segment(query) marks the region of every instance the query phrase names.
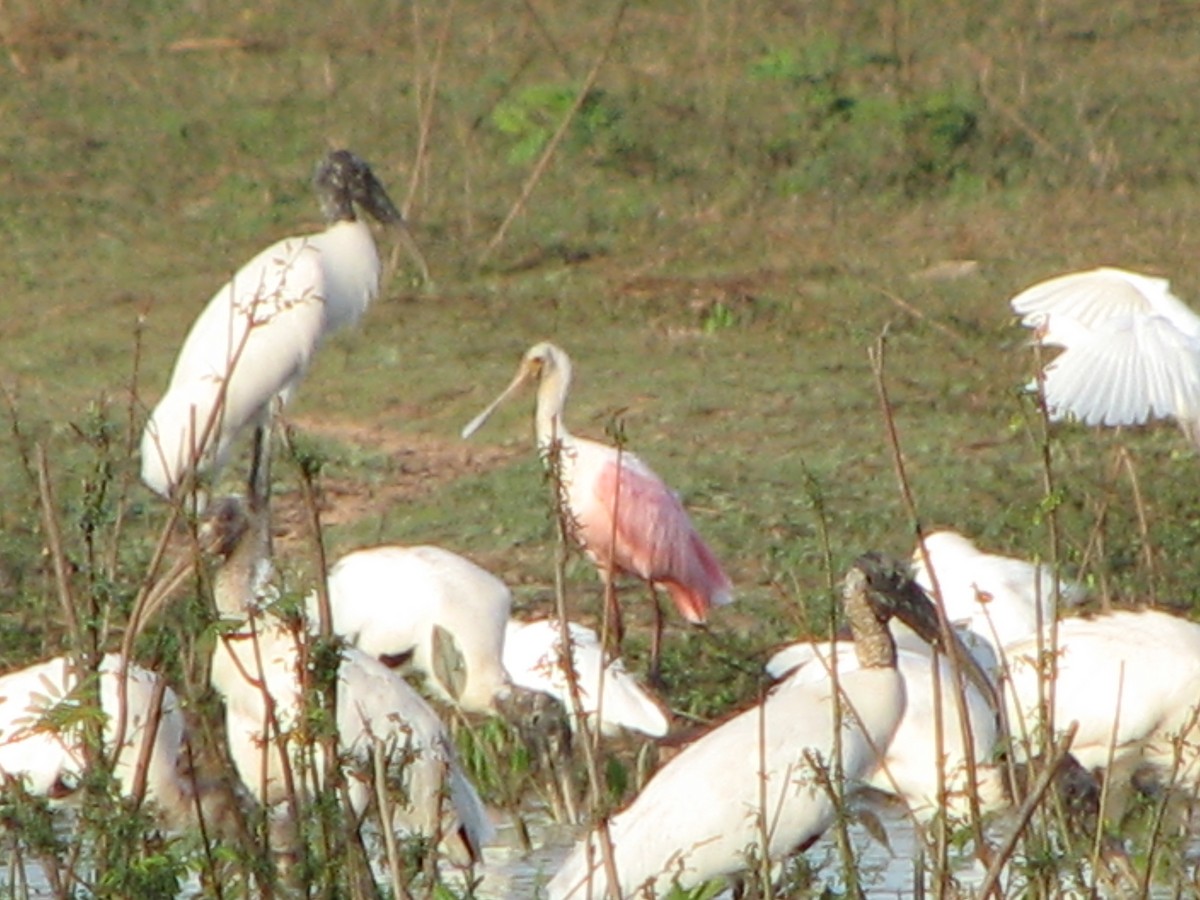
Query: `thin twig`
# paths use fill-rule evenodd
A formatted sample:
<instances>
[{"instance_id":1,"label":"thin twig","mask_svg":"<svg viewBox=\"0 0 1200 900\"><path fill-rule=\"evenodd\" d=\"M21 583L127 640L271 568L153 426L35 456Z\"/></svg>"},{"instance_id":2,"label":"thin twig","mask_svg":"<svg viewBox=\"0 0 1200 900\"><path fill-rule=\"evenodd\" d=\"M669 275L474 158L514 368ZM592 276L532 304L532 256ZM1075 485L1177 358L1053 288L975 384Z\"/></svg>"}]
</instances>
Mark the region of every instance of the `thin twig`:
<instances>
[{"instance_id":1,"label":"thin twig","mask_svg":"<svg viewBox=\"0 0 1200 900\"><path fill-rule=\"evenodd\" d=\"M601 51L578 92L574 101L550 139L505 218L489 241L480 257L480 264L484 263L504 239L510 226L522 211L547 168L558 146L589 95L608 57L617 36L629 0L620 0Z\"/></svg>"}]
</instances>

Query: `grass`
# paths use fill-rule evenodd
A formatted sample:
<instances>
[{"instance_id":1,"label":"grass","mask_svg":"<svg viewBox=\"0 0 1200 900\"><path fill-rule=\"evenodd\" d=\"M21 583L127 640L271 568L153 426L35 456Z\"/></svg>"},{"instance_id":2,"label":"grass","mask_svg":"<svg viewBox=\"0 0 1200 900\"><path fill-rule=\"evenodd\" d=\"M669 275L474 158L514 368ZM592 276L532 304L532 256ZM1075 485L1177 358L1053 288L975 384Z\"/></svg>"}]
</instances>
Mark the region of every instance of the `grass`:
<instances>
[{"instance_id":1,"label":"grass","mask_svg":"<svg viewBox=\"0 0 1200 900\"><path fill-rule=\"evenodd\" d=\"M1061 271L1109 263L1170 275L1182 297L1199 296L1192 128L1198 112L1189 69L1200 25L1185 3L1063 2L867 6L660 2L630 6L592 94L501 244L482 259L553 126L596 59L614 11L580 3L444 7L382 3L143 5L17 0L0 7L2 111L0 376L12 413L0 448L0 661L6 669L64 649L64 631L24 453L46 447L73 563L82 562L84 486L99 457L128 479L137 467L118 438L159 394L188 323L228 274L267 242L318 224L306 179L327 145L346 144L365 156L408 210L436 281L421 287L403 259L361 329L324 348L289 412L303 435L316 422L332 516L325 537L333 555L369 541L435 542L477 558L513 584L520 607L545 611L553 598L552 526L525 413L509 409L465 446L456 432L504 384L527 345L551 337L574 356L577 376L568 418L576 432L598 437L616 416L633 448L678 490L736 582L739 602L716 619L721 651L674 627L665 650L673 706L710 717L754 696L757 664L773 644L824 628L831 596L820 536L827 529L836 571L865 548L908 554L914 527L900 501L867 352L886 331L886 380L922 526L954 526L993 549L1030 557L1047 547L1038 417L1021 392L1034 364L1005 301L1025 285ZM1067 560L1121 604L1150 596L1129 484L1111 462L1118 443L1133 453L1146 503L1159 599L1188 611L1200 600L1192 455L1169 426L1115 435L1056 428L1052 447ZM139 571L164 510L134 486L120 573ZM588 565L571 565L574 589L596 610L599 592ZM1107 502L1105 556L1084 558L1098 509ZM106 450L88 444L101 408L118 436ZM425 104L433 104L428 152L413 169Z\"/></svg>"}]
</instances>

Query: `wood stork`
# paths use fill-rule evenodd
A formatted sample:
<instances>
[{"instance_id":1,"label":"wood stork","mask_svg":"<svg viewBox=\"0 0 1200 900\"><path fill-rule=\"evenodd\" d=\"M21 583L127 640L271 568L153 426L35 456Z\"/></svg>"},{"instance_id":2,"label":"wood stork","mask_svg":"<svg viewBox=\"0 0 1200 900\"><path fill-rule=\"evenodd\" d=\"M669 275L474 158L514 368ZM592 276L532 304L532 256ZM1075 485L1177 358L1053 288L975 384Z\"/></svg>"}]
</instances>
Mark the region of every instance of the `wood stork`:
<instances>
[{"instance_id":1,"label":"wood stork","mask_svg":"<svg viewBox=\"0 0 1200 900\"><path fill-rule=\"evenodd\" d=\"M879 767L863 779L863 783L887 794L898 795L917 818L926 821L943 812L956 821L965 821L970 813L966 792L972 789L965 751L964 733L955 697L955 674L947 658L939 654L936 661L927 644L923 650L897 647L896 667L904 682L906 701L904 713ZM968 679L963 686L975 772L974 787L983 813L1000 808L1009 802L1002 772L996 763L1001 734L992 698ZM801 642L782 648L767 662L767 672L776 679L801 680L813 683L826 681L835 662L840 675L861 667L851 642L838 642L835 652L828 643ZM941 764L943 794L939 793L939 759ZM938 738L939 715L942 737Z\"/></svg>"},{"instance_id":2,"label":"wood stork","mask_svg":"<svg viewBox=\"0 0 1200 900\"><path fill-rule=\"evenodd\" d=\"M871 773L896 730L904 711L904 681L896 669L896 649L886 623L893 615L902 617L920 633L936 640L937 618L931 603L897 568L880 570L876 561L863 559L852 568L844 581L843 598L860 665L840 678L841 704L837 704L832 680L784 680L760 704L742 712L686 747L657 772L634 801L607 824L613 856L608 866L595 833L579 841L547 887L550 899L664 896L673 884L686 889L744 870L752 859L778 861L815 840L836 816L834 800L820 784L825 774L840 771L847 783Z\"/></svg>"},{"instance_id":3,"label":"wood stork","mask_svg":"<svg viewBox=\"0 0 1200 900\"><path fill-rule=\"evenodd\" d=\"M1200 625L1160 610L1118 610L1090 617L1067 618L1058 622L1056 646L1034 636L1006 647L1010 679L1004 691L1015 752L1037 751L1050 712L1053 716L1055 738L1075 721L1079 726L1070 750L1088 770L1108 769L1111 749L1113 766L1124 771L1149 765L1163 779L1194 785L1200 777Z\"/></svg>"},{"instance_id":4,"label":"wood stork","mask_svg":"<svg viewBox=\"0 0 1200 900\"><path fill-rule=\"evenodd\" d=\"M218 529L217 548L223 559L214 578L214 599L226 626L215 645L210 682L224 698L231 756L246 787L278 820L287 818L307 782L299 776L310 751L315 754L317 773L323 772L320 747L305 746L302 724L305 710L304 688L312 679L306 668L308 638L301 623L294 627L257 607L269 538L262 509L253 495L248 506L238 498L224 498L215 505L208 527ZM338 748L352 811L360 815L374 798L373 758L382 753L386 759L389 785L400 784L400 791L389 791L394 804L391 825L395 830L442 838L452 861L479 860L482 846L492 838L492 827L480 798L459 765L447 733L432 709L405 681L373 657L354 647L343 647L336 680Z\"/></svg>"},{"instance_id":5,"label":"wood stork","mask_svg":"<svg viewBox=\"0 0 1200 900\"><path fill-rule=\"evenodd\" d=\"M604 650L595 631L577 623L569 622L570 656L579 691L580 712L606 735L614 735L621 729L637 731L652 737L661 737L667 734L669 722L661 703L625 669L620 657L606 663ZM566 708L574 727L573 703L571 699L560 623L552 618L530 621L509 620L504 643L504 664L514 685L553 696Z\"/></svg>"},{"instance_id":6,"label":"wood stork","mask_svg":"<svg viewBox=\"0 0 1200 900\"><path fill-rule=\"evenodd\" d=\"M121 657L110 653L101 659L97 691L103 716L103 750L112 762L113 775L123 796L138 796L144 782L144 797L170 827L182 828L195 823L198 815L204 815L207 826L223 827L228 810L220 808L226 797L207 782L194 777L185 746L187 729L177 695L156 673L130 662L125 668L125 713L121 714ZM68 657L60 656L0 676L0 780L18 779L30 793L58 799L75 791L87 763L82 724L85 698L81 692L81 671ZM115 747L119 731L124 735L119 748Z\"/></svg>"},{"instance_id":7,"label":"wood stork","mask_svg":"<svg viewBox=\"0 0 1200 900\"><path fill-rule=\"evenodd\" d=\"M732 602L732 585L717 559L696 531L679 499L645 463L632 453L591 440L575 437L568 431L562 418L573 371L566 352L546 341L532 346L524 355L512 382L494 401L462 430L463 438L469 437L484 424L496 408L525 384L537 383L535 430L538 448L548 465L556 465L568 516L576 537L598 569L607 588L619 571L634 575L652 586L664 585L682 616L694 625L706 623L710 609ZM662 626L661 615L655 598L655 631L651 651L651 671L656 674ZM620 610L613 601L609 611L615 634L621 635ZM608 597L615 598L613 591L605 590Z\"/></svg>"},{"instance_id":8,"label":"wood stork","mask_svg":"<svg viewBox=\"0 0 1200 900\"><path fill-rule=\"evenodd\" d=\"M460 555L436 546L385 545L356 550L340 558L329 570L328 589L333 631L369 655L391 663L408 656L436 694L470 712L496 712L495 703L507 695L511 685L503 664L503 648L512 595L503 580ZM310 600L310 617L316 621L315 597Z\"/></svg>"},{"instance_id":9,"label":"wood stork","mask_svg":"<svg viewBox=\"0 0 1200 900\"><path fill-rule=\"evenodd\" d=\"M1168 280L1113 268L1098 269L1067 274L1034 285L1011 299L1011 305L1043 346L1062 348L1063 352L1044 367L1042 386L1047 410L1054 421L1072 417L1088 425L1138 425L1157 418L1174 417L1195 445L1200 446L1200 317L1170 292Z\"/></svg>"},{"instance_id":10,"label":"wood stork","mask_svg":"<svg viewBox=\"0 0 1200 900\"><path fill-rule=\"evenodd\" d=\"M381 266L370 229L357 213L359 208L384 224L403 227L403 219L368 164L346 149L331 151L316 168L314 186L327 227L319 233L283 239L259 253L220 288L195 321L180 350L168 388L152 412L142 434L142 480L157 493L169 498L193 472L214 476L229 459L234 441L249 426L265 426L277 401L285 404L295 391L321 342L336 330L357 322L378 292Z\"/></svg>"},{"instance_id":11,"label":"wood stork","mask_svg":"<svg viewBox=\"0 0 1200 900\"><path fill-rule=\"evenodd\" d=\"M339 559L330 569L328 582L332 629L352 644L387 663L407 658L424 676L435 693L466 711L509 714L507 702L514 687L544 693L571 709L557 621L543 620L524 622L510 618L512 595L502 580L459 554L434 546L385 545L352 551ZM570 622L571 654L581 691L582 712L590 717L600 713L599 726L606 735L624 727L658 737L667 732L667 721L659 703L627 673L620 658L604 664L602 650L593 630ZM317 620L316 598L309 598L309 619Z\"/></svg>"},{"instance_id":12,"label":"wood stork","mask_svg":"<svg viewBox=\"0 0 1200 900\"><path fill-rule=\"evenodd\" d=\"M926 535L912 552L914 579L932 596L935 579L948 620L986 642L996 658L1005 645L1033 634L1057 616L1057 600L1068 606L1081 602L1087 594L1081 585L1056 577L1051 566L984 552L972 541L958 532L943 530ZM987 667L986 658L976 653L976 658Z\"/></svg>"}]
</instances>

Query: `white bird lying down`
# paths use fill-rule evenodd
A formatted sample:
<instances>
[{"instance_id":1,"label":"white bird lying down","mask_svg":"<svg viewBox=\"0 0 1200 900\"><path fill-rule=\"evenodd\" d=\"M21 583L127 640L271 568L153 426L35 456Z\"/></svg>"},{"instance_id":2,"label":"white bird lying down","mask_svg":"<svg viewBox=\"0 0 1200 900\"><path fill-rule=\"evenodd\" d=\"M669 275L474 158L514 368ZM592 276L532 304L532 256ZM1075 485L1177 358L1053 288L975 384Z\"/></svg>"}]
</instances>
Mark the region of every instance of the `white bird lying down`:
<instances>
[{"instance_id":1,"label":"white bird lying down","mask_svg":"<svg viewBox=\"0 0 1200 900\"><path fill-rule=\"evenodd\" d=\"M668 732L669 722L661 704L628 672L619 657L605 666L603 648L594 630L573 622L568 624L573 665L576 673L581 711L593 720L599 711L601 733L612 736L622 728L638 731L652 737L662 737ZM553 618L525 622L509 620L504 645L504 665L515 686L544 693L558 700L571 715L573 709L562 649L560 623Z\"/></svg>"},{"instance_id":2,"label":"white bird lying down","mask_svg":"<svg viewBox=\"0 0 1200 900\"><path fill-rule=\"evenodd\" d=\"M504 699L511 687L502 661L506 627L511 606L511 592L499 578L464 557L435 546L385 545L353 551L339 559L329 571L328 582L333 631L367 654L388 661L409 657L436 694L468 711L494 712L496 699ZM310 620L317 622L316 596L309 599Z\"/></svg>"},{"instance_id":3,"label":"white bird lying down","mask_svg":"<svg viewBox=\"0 0 1200 900\"><path fill-rule=\"evenodd\" d=\"M1029 287L1011 300L1012 309L1022 317L1022 324L1035 330L1035 340L1047 347L1061 347L1064 351L1044 367L1043 390L1047 409L1054 420L1071 417L1091 426L1139 425L1151 419L1174 417L1194 444L1200 445L1200 317L1170 292L1169 281L1111 267L1062 275Z\"/></svg>"},{"instance_id":4,"label":"white bird lying down","mask_svg":"<svg viewBox=\"0 0 1200 900\"><path fill-rule=\"evenodd\" d=\"M286 238L257 254L217 291L195 321L180 350L169 385L148 419L141 442L142 480L159 495L170 496L193 469L216 474L229 459L234 441L248 426L265 426L275 402L286 403L298 386L323 340L338 329L357 322L378 292L381 267L372 233L357 211L358 207L384 224L403 225L402 217L367 164L347 150L330 152L317 168L313 183L328 227L319 233Z\"/></svg>"},{"instance_id":5,"label":"white bird lying down","mask_svg":"<svg viewBox=\"0 0 1200 900\"><path fill-rule=\"evenodd\" d=\"M56 657L0 677L0 780L19 780L32 794L61 799L75 790L83 773L86 760L80 716L66 710L83 708L79 673L67 657ZM155 673L131 662L126 670L126 707L123 739L112 770L119 788L126 797L137 791L139 766L145 753L145 797L171 827L182 828L196 822L198 800L209 825L221 826L227 810L221 808L225 796L193 778L184 747L186 736L184 717L176 695ZM120 656L108 653L101 662L98 692L104 717L103 744L105 754L112 755L120 723Z\"/></svg>"},{"instance_id":6,"label":"white bird lying down","mask_svg":"<svg viewBox=\"0 0 1200 900\"><path fill-rule=\"evenodd\" d=\"M1054 572L1050 567L981 551L971 540L954 531L938 531L924 537L924 546L933 570L948 619L958 627L967 629L986 641L997 656L1004 645L1036 633L1039 622L1047 624L1057 616ZM914 578L928 593L933 594L933 582L918 544L913 553ZM1084 588L1074 583L1060 579L1057 595L1065 606L1081 602L1085 596Z\"/></svg>"},{"instance_id":7,"label":"white bird lying down","mask_svg":"<svg viewBox=\"0 0 1200 900\"><path fill-rule=\"evenodd\" d=\"M1067 618L1059 622L1057 650L1046 647L1046 665L1039 668L1036 637L1006 647L1012 680L1005 692L1015 753L1023 754L1030 742L1036 753L1043 719L1040 695L1052 691L1055 736L1060 736L1073 721L1080 724L1070 751L1088 770L1106 769L1112 747L1114 767L1127 771L1149 765L1160 779L1196 788L1200 772L1200 624L1157 610L1120 610L1091 617ZM1045 675L1051 661L1057 669L1052 679Z\"/></svg>"},{"instance_id":8,"label":"white bird lying down","mask_svg":"<svg viewBox=\"0 0 1200 900\"><path fill-rule=\"evenodd\" d=\"M951 665L945 656L939 654L936 675L933 655L926 644L923 650L897 648L897 669L905 682L906 708L880 766L862 780L865 785L901 798L917 818L927 820L944 811L961 822L969 816L969 775ZM980 810L985 813L1008 804L1002 771L995 763L999 731L996 712L989 699L969 679L964 686ZM782 648L767 662L766 670L775 679L813 683L826 681L834 661L829 643L801 642ZM837 671L842 676L861 667L852 642L839 641L836 650ZM942 760L947 806L939 801L938 759ZM942 739L939 747L936 729L938 703L942 722Z\"/></svg>"},{"instance_id":9,"label":"white bird lying down","mask_svg":"<svg viewBox=\"0 0 1200 900\"><path fill-rule=\"evenodd\" d=\"M895 668L895 648L885 621L893 615L902 615L923 634L936 639L936 618L929 602L910 581L903 589L896 577L899 567L889 570L891 580L860 560L878 588L870 587L864 570L856 567L847 575L843 596L861 666L841 679L842 715L836 713L831 681L784 681L760 703L714 728L664 765L629 806L608 822L617 882L612 884L595 835L580 840L548 885L549 900L607 897L662 897L675 884L686 890L710 880L739 873L754 859L776 862L814 841L835 818L834 802L821 784L822 772L833 773L834 735L840 732L842 774L848 784L874 770L878 760L874 749L888 746L904 711L904 681Z\"/></svg>"}]
</instances>

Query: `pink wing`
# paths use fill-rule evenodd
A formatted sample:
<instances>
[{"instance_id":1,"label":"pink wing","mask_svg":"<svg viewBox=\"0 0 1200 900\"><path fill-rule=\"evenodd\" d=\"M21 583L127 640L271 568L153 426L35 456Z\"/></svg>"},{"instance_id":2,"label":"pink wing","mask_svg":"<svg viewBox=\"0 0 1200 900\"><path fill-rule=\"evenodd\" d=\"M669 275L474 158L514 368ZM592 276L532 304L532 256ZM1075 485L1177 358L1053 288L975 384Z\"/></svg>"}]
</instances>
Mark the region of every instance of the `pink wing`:
<instances>
[{"instance_id":1,"label":"pink wing","mask_svg":"<svg viewBox=\"0 0 1200 900\"><path fill-rule=\"evenodd\" d=\"M631 454L614 454L595 472L589 509L576 511L583 543L597 564L604 567L611 561L616 568L666 587L681 614L692 623L704 623L710 607L732 601L731 584L715 556L697 533L681 503L657 475Z\"/></svg>"}]
</instances>

